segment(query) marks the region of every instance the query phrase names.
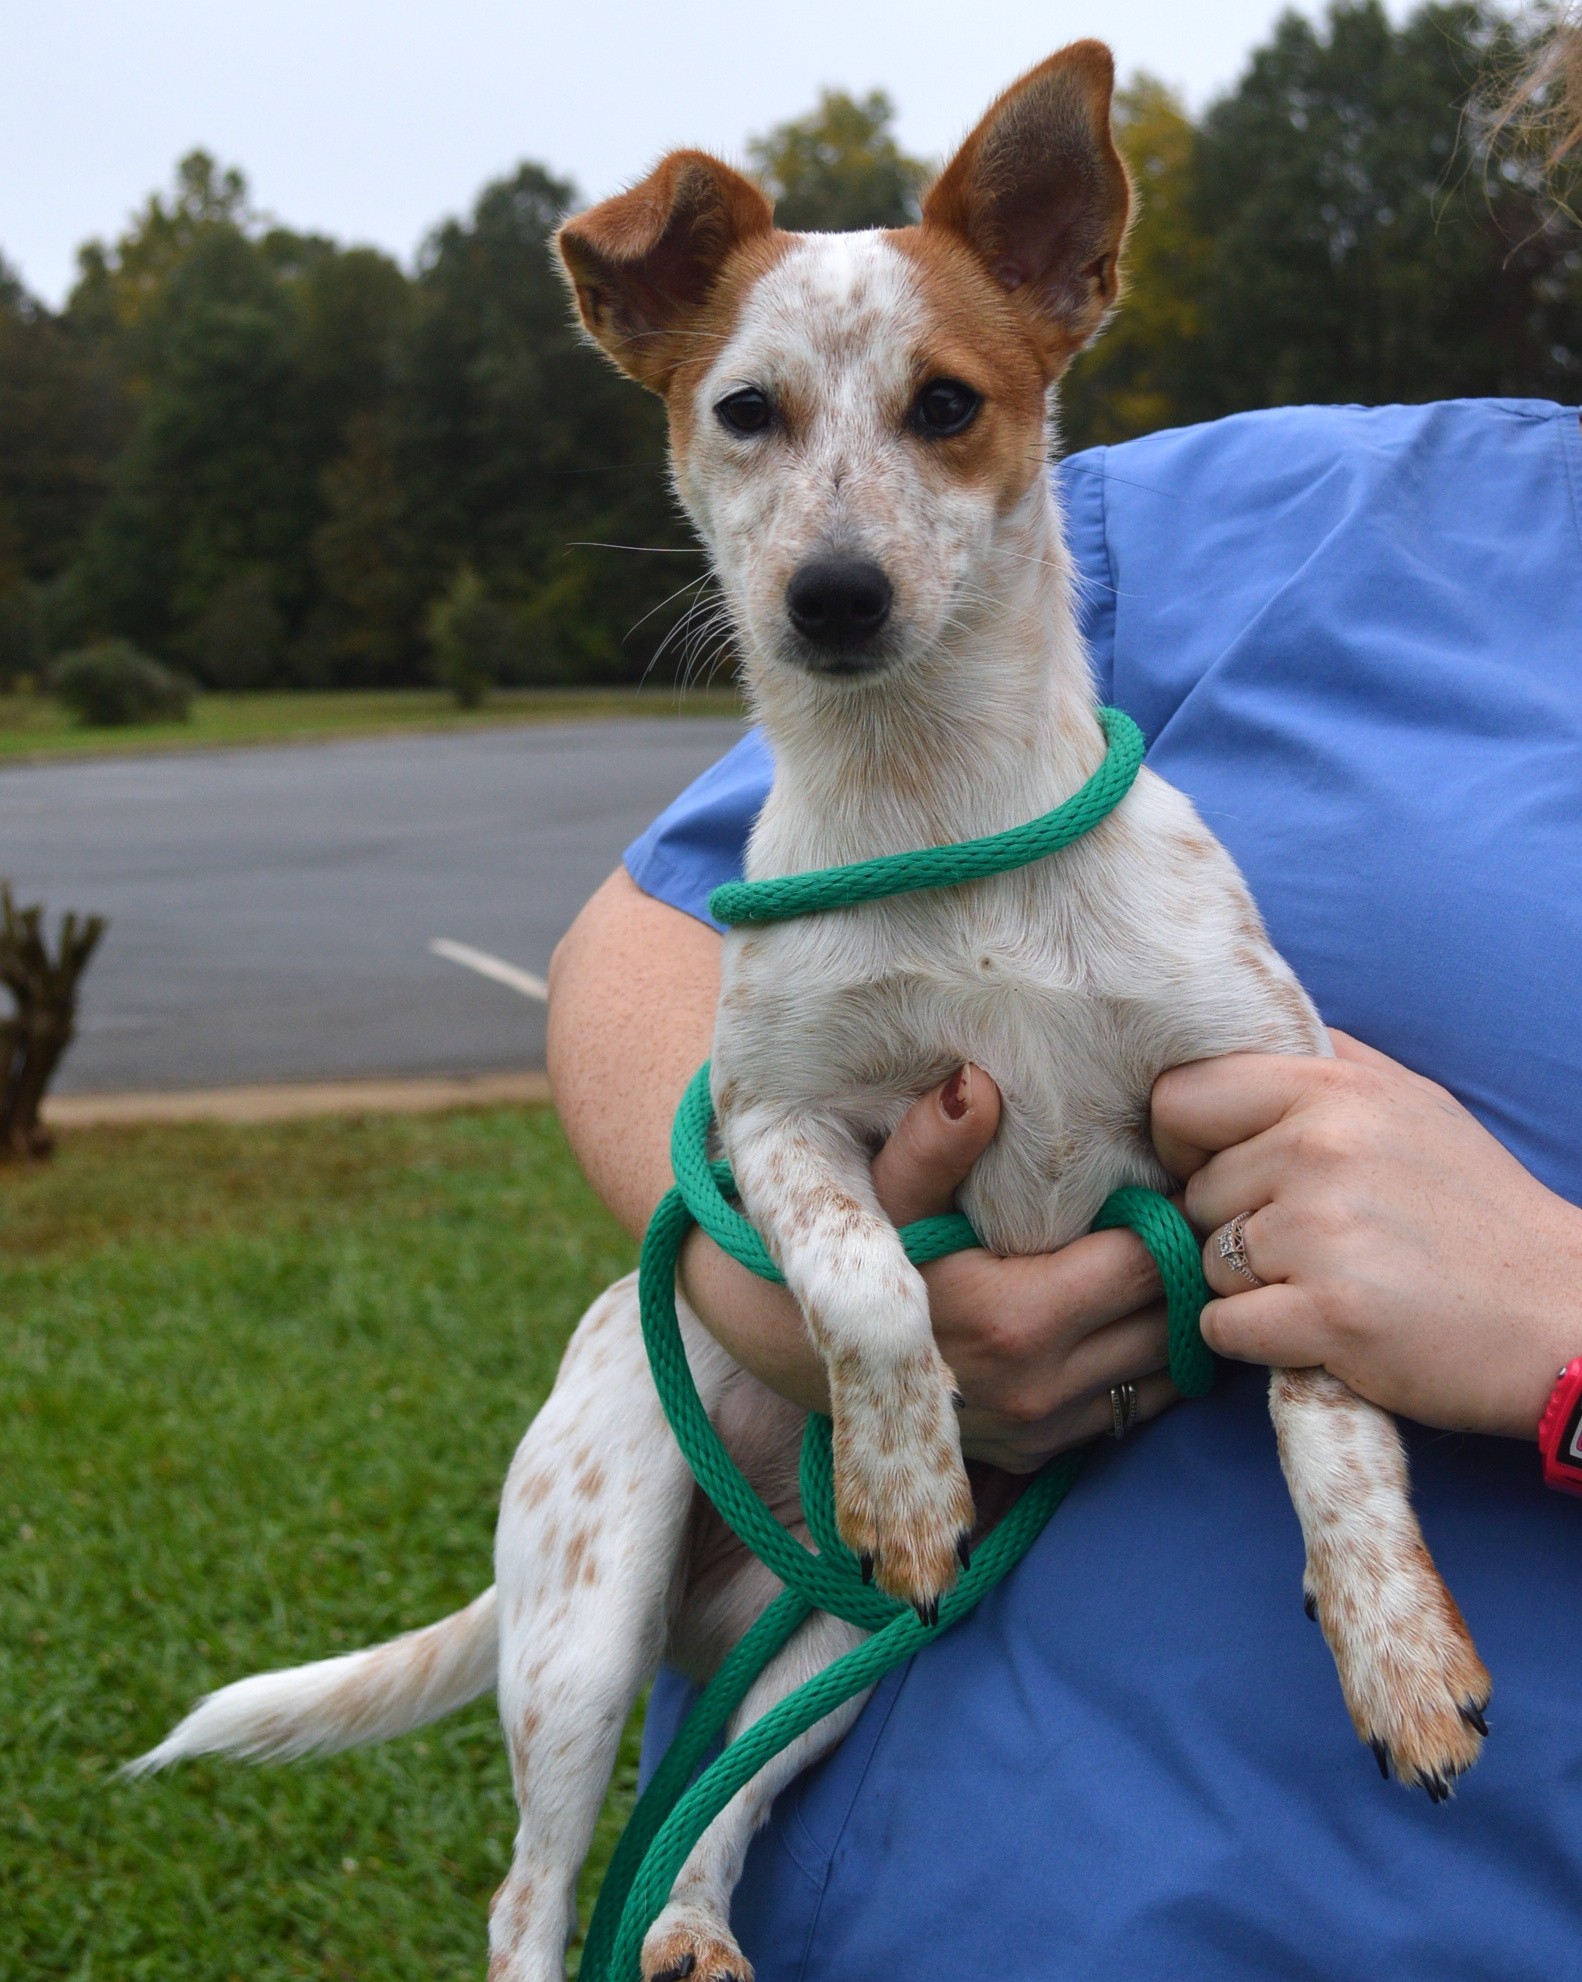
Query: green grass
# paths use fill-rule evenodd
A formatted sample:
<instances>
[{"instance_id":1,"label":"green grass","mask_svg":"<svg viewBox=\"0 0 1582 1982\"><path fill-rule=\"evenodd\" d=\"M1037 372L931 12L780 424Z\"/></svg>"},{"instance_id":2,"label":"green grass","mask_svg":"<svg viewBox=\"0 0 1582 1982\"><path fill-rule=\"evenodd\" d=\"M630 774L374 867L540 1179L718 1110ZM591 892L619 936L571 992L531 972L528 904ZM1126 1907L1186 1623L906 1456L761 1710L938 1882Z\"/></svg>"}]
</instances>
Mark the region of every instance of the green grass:
<instances>
[{"instance_id":1,"label":"green grass","mask_svg":"<svg viewBox=\"0 0 1582 1982\"><path fill-rule=\"evenodd\" d=\"M0 1977L96 1982L480 1977L488 1898L507 1867L515 1811L491 1701L382 1748L281 1769L200 1763L136 1785L115 1779L115 1766L150 1745L201 1692L247 1672L373 1642L449 1612L488 1582L495 1501L514 1443L549 1387L563 1343L587 1299L631 1263L633 1248L591 1198L548 1111L499 1110L425 1118L83 1132L67 1138L51 1165L0 1172ZM636 1748L632 1729L583 1892L586 1901L630 1798Z\"/></svg>"},{"instance_id":2,"label":"green grass","mask_svg":"<svg viewBox=\"0 0 1582 1982\"><path fill-rule=\"evenodd\" d=\"M502 690L477 710L462 710L440 689L208 694L195 698L190 722L87 729L78 726L60 705L43 695L0 694L0 762L41 757L127 754L144 751L322 740L420 730L445 730L626 715L735 715L741 706L732 688L679 690L667 684L642 688Z\"/></svg>"}]
</instances>

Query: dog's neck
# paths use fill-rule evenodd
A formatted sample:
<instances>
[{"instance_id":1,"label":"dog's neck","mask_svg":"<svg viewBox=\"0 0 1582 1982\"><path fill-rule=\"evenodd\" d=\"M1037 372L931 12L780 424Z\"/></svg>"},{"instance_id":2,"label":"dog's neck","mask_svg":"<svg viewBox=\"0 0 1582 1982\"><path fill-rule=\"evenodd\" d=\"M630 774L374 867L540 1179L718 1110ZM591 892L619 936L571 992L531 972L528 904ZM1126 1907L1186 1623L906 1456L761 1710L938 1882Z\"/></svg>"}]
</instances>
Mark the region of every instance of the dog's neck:
<instances>
[{"instance_id":1,"label":"dog's neck","mask_svg":"<svg viewBox=\"0 0 1582 1982\"><path fill-rule=\"evenodd\" d=\"M749 851L748 871L754 878L963 840L1006 829L1048 811L1080 786L1104 755L1089 664L1075 619L1070 562L1052 495L1041 478L935 652L877 677L833 680L762 665L748 669L753 703L775 753L775 784Z\"/></svg>"}]
</instances>

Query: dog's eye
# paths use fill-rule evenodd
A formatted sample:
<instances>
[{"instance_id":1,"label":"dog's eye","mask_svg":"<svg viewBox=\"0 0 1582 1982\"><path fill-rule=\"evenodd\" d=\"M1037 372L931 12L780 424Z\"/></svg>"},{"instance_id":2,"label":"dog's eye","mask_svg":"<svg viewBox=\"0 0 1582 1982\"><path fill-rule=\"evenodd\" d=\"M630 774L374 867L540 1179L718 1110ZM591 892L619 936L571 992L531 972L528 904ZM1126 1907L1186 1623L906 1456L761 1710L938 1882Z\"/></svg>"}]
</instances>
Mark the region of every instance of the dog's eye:
<instances>
[{"instance_id":1,"label":"dog's eye","mask_svg":"<svg viewBox=\"0 0 1582 1982\"><path fill-rule=\"evenodd\" d=\"M920 431L933 437L948 437L964 431L974 419L982 403L980 395L961 381L947 378L933 380L923 388L914 404L913 418Z\"/></svg>"},{"instance_id":2,"label":"dog's eye","mask_svg":"<svg viewBox=\"0 0 1582 1982\"><path fill-rule=\"evenodd\" d=\"M756 435L766 430L772 422L773 408L768 395L759 388L747 387L732 393L718 403L714 409L717 417L729 432L742 436Z\"/></svg>"}]
</instances>

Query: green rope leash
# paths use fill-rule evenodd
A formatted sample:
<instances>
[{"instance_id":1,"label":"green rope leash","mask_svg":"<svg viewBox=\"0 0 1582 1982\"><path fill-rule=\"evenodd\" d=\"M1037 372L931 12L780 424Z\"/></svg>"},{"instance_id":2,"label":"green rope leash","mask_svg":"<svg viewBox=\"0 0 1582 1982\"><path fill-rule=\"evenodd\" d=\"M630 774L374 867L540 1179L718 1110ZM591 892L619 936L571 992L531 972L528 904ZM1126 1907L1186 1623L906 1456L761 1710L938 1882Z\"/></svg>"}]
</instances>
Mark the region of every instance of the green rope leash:
<instances>
[{"instance_id":1,"label":"green rope leash","mask_svg":"<svg viewBox=\"0 0 1582 1982\"><path fill-rule=\"evenodd\" d=\"M1106 707L1097 712L1109 746L1099 770L1069 799L1040 818L1004 832L964 842L894 855L772 880L727 884L712 891L708 906L717 920L730 925L774 922L921 890L957 885L1026 866L1068 846L1096 826L1126 796L1141 765L1146 744L1136 724L1124 711Z\"/></svg>"},{"instance_id":2,"label":"green rope leash","mask_svg":"<svg viewBox=\"0 0 1582 1982\"><path fill-rule=\"evenodd\" d=\"M811 1550L777 1520L748 1483L711 1424L688 1367L676 1306L675 1279L681 1247L694 1224L761 1279L783 1281L760 1236L736 1205L729 1166L707 1158L712 1111L707 1063L690 1082L671 1133L675 1186L657 1208L644 1240L640 1269L640 1316L655 1382L671 1428L697 1480L727 1524L786 1586L722 1664L678 1733L631 1816L609 1866L583 1949L581 1972L591 1982L638 1982L642 1941L697 1840L740 1788L768 1761L843 1702L865 1690L971 1611L1028 1551L1079 1475L1086 1451L1060 1454L1035 1475L1013 1508L987 1536L928 1627L913 1610L863 1582L859 1564L835 1530L830 1420L810 1415L802 1449L800 1498L815 1547ZM1032 824L989 838L766 882L731 884L713 892L710 909L723 922L768 922L1009 871L1069 844L1114 809L1134 781L1144 748L1139 731L1121 711L1100 712L1110 746L1103 766L1073 798ZM1213 1363L1197 1325L1208 1295L1196 1241L1181 1214L1158 1193L1129 1187L1111 1194L1093 1227L1133 1229L1154 1257L1166 1290L1170 1373L1184 1396L1200 1396L1213 1384ZM815 1609L840 1617L874 1634L779 1703L730 1743L700 1776L697 1771L763 1670ZM981 1244L967 1218L955 1215L919 1220L899 1233L907 1257L917 1266Z\"/></svg>"}]
</instances>

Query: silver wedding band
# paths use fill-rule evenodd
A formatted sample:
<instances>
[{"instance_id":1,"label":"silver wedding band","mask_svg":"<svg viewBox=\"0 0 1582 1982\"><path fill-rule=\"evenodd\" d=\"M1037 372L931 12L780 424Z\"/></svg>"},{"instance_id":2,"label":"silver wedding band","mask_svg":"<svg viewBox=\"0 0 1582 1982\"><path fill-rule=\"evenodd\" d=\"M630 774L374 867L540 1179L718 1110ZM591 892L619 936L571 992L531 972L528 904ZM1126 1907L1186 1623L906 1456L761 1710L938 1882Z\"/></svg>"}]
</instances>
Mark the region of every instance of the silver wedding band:
<instances>
[{"instance_id":1,"label":"silver wedding band","mask_svg":"<svg viewBox=\"0 0 1582 1982\"><path fill-rule=\"evenodd\" d=\"M1125 1382L1111 1387L1109 1392L1112 1414L1112 1437L1118 1442L1125 1437L1135 1421L1139 1391L1135 1382Z\"/></svg>"},{"instance_id":2,"label":"silver wedding band","mask_svg":"<svg viewBox=\"0 0 1582 1982\"><path fill-rule=\"evenodd\" d=\"M1233 1273L1254 1287L1262 1287L1267 1284L1252 1268L1248 1259L1245 1241L1245 1228L1249 1214L1239 1214L1221 1229L1218 1242L1218 1256Z\"/></svg>"}]
</instances>

